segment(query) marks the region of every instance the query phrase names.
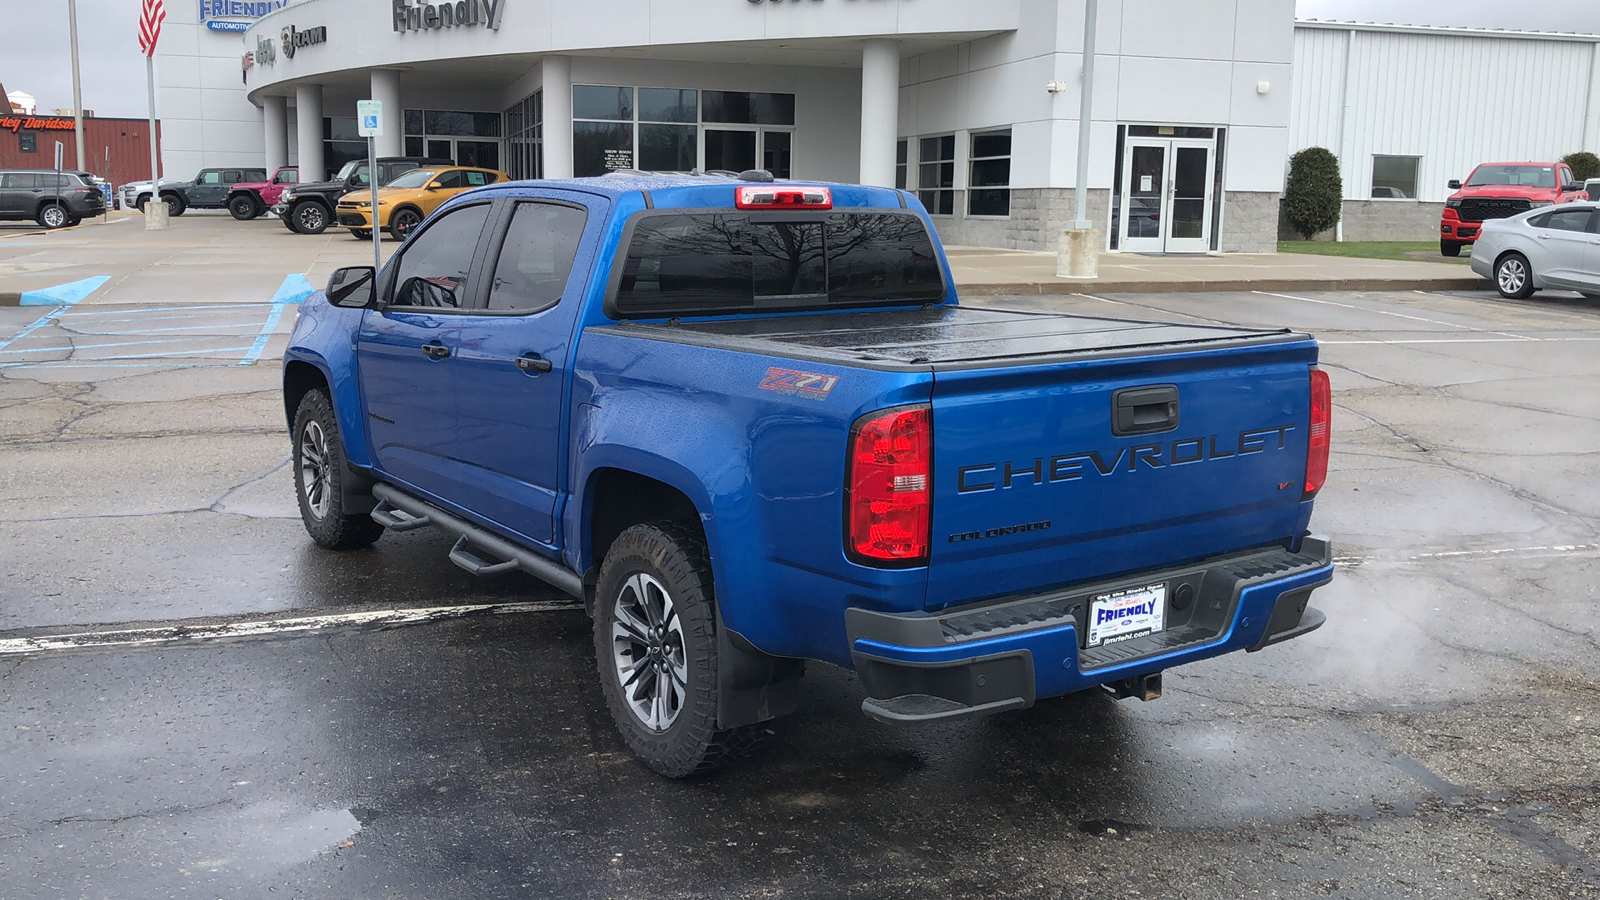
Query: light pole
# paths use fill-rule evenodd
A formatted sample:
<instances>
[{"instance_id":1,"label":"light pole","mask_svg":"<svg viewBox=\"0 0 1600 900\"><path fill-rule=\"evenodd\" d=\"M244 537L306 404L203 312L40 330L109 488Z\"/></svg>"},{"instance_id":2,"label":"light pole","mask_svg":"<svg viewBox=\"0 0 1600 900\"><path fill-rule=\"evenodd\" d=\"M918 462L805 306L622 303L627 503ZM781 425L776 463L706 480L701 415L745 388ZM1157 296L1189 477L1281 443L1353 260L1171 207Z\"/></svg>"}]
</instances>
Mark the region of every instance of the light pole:
<instances>
[{"instance_id":1,"label":"light pole","mask_svg":"<svg viewBox=\"0 0 1600 900\"><path fill-rule=\"evenodd\" d=\"M67 0L69 19L70 50L72 73L76 158L77 166L81 169L87 171L87 162L85 158L85 145L81 88L76 10L76 0Z\"/></svg>"},{"instance_id":2,"label":"light pole","mask_svg":"<svg viewBox=\"0 0 1600 900\"><path fill-rule=\"evenodd\" d=\"M1085 0L1084 33L1075 196L1076 217L1063 232L1057 260L1057 275L1064 278L1089 279L1097 277L1101 235L1087 216L1087 183L1089 167L1097 19L1097 0Z\"/></svg>"}]
</instances>

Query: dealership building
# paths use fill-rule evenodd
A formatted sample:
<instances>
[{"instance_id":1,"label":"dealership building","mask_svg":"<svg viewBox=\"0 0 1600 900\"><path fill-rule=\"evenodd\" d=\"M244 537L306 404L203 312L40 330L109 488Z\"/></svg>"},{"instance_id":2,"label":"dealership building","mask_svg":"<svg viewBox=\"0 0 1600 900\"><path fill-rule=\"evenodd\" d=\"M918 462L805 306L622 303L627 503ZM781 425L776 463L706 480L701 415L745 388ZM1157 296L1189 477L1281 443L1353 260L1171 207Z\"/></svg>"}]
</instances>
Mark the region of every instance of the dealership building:
<instances>
[{"instance_id":1,"label":"dealership building","mask_svg":"<svg viewBox=\"0 0 1600 900\"><path fill-rule=\"evenodd\" d=\"M374 98L384 105L379 155L423 155L505 170L520 178L600 175L612 170L770 170L780 177L896 185L918 193L948 244L1052 250L1074 212L1085 0L616 0L594 5L546 0L174 0L158 48L164 169L180 179L204 166L297 164L308 178L367 154L356 128L356 102ZM1547 159L1600 144L1600 38L1295 21L1293 0L1099 0L1088 165L1089 211L1109 250L1162 253L1269 251L1275 246L1287 158L1301 146L1324 145L1340 156L1346 179L1346 238L1434 236L1447 182L1489 157Z\"/></svg>"}]
</instances>

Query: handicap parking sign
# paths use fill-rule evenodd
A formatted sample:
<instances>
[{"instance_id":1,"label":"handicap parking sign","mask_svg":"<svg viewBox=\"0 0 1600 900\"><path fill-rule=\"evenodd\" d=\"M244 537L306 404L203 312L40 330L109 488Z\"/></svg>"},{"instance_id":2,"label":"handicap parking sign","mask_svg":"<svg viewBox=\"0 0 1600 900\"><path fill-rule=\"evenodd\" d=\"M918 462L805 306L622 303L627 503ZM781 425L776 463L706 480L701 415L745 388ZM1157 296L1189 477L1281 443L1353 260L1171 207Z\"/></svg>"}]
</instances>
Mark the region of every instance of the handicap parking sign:
<instances>
[{"instance_id":1,"label":"handicap parking sign","mask_svg":"<svg viewBox=\"0 0 1600 900\"><path fill-rule=\"evenodd\" d=\"M357 102L358 122L358 132L360 137L373 137L382 136L382 126L381 122L382 108L381 101L365 100Z\"/></svg>"}]
</instances>

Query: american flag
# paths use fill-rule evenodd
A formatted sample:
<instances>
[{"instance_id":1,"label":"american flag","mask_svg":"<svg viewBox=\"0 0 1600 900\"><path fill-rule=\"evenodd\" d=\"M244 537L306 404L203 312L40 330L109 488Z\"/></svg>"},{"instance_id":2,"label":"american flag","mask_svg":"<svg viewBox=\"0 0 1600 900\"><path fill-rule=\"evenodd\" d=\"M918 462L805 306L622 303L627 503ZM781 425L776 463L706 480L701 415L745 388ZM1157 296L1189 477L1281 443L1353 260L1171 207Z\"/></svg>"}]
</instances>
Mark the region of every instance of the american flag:
<instances>
[{"instance_id":1,"label":"american flag","mask_svg":"<svg viewBox=\"0 0 1600 900\"><path fill-rule=\"evenodd\" d=\"M162 0L143 0L139 23L139 43L141 51L148 57L154 55L162 23L165 16Z\"/></svg>"}]
</instances>

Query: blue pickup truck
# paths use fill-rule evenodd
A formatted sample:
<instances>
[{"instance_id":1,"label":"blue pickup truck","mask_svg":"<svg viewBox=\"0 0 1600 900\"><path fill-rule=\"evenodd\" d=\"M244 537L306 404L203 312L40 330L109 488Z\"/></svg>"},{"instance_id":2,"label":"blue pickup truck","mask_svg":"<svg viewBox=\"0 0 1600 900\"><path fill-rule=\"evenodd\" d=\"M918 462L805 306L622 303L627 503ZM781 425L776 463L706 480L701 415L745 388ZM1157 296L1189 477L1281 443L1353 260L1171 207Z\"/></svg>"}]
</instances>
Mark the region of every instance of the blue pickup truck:
<instances>
[{"instance_id":1,"label":"blue pickup truck","mask_svg":"<svg viewBox=\"0 0 1600 900\"><path fill-rule=\"evenodd\" d=\"M1156 698L1164 669L1303 635L1325 621L1306 601L1333 576L1329 541L1307 532L1314 497L1326 477L1331 397L1313 338L1293 331L1144 321L961 306L931 220L912 194L882 188L779 182L757 171L737 177L614 174L596 179L499 184L453 198L416 231L384 268L343 268L303 307L284 360L283 386L301 514L314 541L332 550L366 547L387 531L434 527L456 538L448 558L475 574L526 571L583 600L591 615L602 690L626 744L651 768L673 778L706 771L751 747L771 720L794 709L807 660L851 668L860 676L865 714L890 723L932 722L1026 708L1040 698L1101 687L1120 697Z\"/></svg>"}]
</instances>

